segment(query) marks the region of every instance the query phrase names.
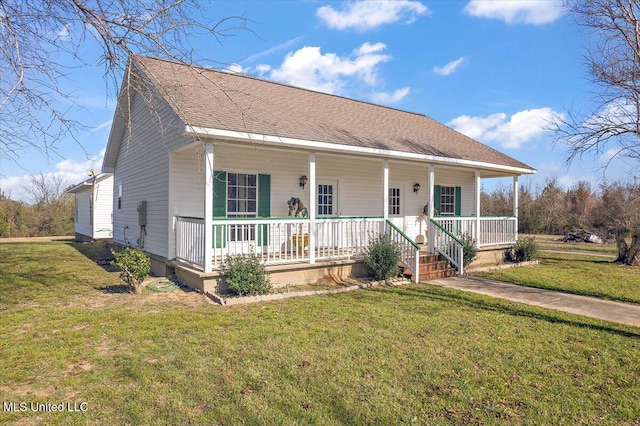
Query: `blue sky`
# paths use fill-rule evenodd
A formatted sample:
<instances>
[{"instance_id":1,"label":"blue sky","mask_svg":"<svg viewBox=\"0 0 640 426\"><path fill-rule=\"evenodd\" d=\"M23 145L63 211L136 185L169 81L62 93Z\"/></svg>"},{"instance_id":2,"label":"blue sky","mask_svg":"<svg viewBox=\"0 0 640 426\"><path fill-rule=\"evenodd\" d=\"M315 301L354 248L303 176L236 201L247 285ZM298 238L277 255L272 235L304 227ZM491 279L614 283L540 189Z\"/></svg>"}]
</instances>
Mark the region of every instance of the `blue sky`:
<instances>
[{"instance_id":1,"label":"blue sky","mask_svg":"<svg viewBox=\"0 0 640 426\"><path fill-rule=\"evenodd\" d=\"M561 8L562 1L549 0L483 1L398 1L389 2L261 1L213 2L204 6L211 19L240 14L254 21L249 26L254 32L239 32L221 45L211 40L197 40L192 43L201 56L215 60L218 67L308 88L425 114L536 168L539 174L521 180L535 186L554 176L565 187L580 179L596 184L603 178L602 166L614 151L575 161L570 168L565 166L566 149L562 146L553 146L553 134L545 129L550 121L565 114L568 109L587 112L593 105L592 90L583 61L584 50L589 38ZM77 136L83 148L70 139L57 143L57 154L48 157L35 151L22 151L18 165L6 159L0 160L0 188L14 199L23 199L21 185L30 174L58 174L73 184L85 179L88 167L100 167L113 115L114 95L102 78L102 68L98 65L75 70L68 83L82 109L73 108L74 117L92 129ZM631 165L617 161L605 171L607 179L615 179L631 169ZM485 180L482 184L489 189L497 183ZM94 53L88 44L87 57ZM68 37L75 36L71 26Z\"/></svg>"}]
</instances>

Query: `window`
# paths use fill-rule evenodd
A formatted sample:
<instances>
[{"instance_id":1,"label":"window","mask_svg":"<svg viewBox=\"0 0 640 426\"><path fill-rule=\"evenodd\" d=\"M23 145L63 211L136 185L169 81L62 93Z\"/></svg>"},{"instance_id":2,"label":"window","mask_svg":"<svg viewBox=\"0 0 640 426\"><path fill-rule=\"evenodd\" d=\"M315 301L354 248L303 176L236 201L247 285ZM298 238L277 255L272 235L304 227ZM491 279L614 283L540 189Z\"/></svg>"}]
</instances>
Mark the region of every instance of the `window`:
<instances>
[{"instance_id":1,"label":"window","mask_svg":"<svg viewBox=\"0 0 640 426\"><path fill-rule=\"evenodd\" d=\"M120 210L122 209L122 184L120 183L118 187L118 194L117 205L117 209Z\"/></svg>"},{"instance_id":2,"label":"window","mask_svg":"<svg viewBox=\"0 0 640 426\"><path fill-rule=\"evenodd\" d=\"M455 187L451 186L441 186L440 208L441 208L440 215L455 215Z\"/></svg>"},{"instance_id":3,"label":"window","mask_svg":"<svg viewBox=\"0 0 640 426\"><path fill-rule=\"evenodd\" d=\"M334 186L331 184L318 184L318 198L317 215L334 215Z\"/></svg>"},{"instance_id":4,"label":"window","mask_svg":"<svg viewBox=\"0 0 640 426\"><path fill-rule=\"evenodd\" d=\"M75 198L75 221L77 224L78 220L78 212L79 214L78 205L78 197L76 193Z\"/></svg>"},{"instance_id":5,"label":"window","mask_svg":"<svg viewBox=\"0 0 640 426\"><path fill-rule=\"evenodd\" d=\"M400 200L400 188L389 188L389 215L401 215Z\"/></svg>"},{"instance_id":6,"label":"window","mask_svg":"<svg viewBox=\"0 0 640 426\"><path fill-rule=\"evenodd\" d=\"M257 217L257 174L227 173L227 217L232 218L253 218ZM229 237L230 241L251 241L255 240L255 225L238 225L229 227Z\"/></svg>"},{"instance_id":7,"label":"window","mask_svg":"<svg viewBox=\"0 0 640 426\"><path fill-rule=\"evenodd\" d=\"M93 224L93 194L90 194L89 197L89 223L92 224Z\"/></svg>"}]
</instances>

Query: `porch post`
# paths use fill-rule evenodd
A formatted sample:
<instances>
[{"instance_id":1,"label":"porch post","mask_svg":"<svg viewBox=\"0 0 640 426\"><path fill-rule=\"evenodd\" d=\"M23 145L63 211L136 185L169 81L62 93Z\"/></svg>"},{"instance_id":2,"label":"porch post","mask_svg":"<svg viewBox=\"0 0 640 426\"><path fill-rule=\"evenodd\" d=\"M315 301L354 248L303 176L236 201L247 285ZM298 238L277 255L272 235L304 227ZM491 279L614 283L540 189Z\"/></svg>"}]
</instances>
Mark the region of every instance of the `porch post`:
<instances>
[{"instance_id":1,"label":"porch post","mask_svg":"<svg viewBox=\"0 0 640 426\"><path fill-rule=\"evenodd\" d=\"M428 231L428 249L430 253L435 253L435 228L430 220L435 216L433 214L434 210L435 176L435 167L432 163L429 166L429 201L428 206L429 206L427 227Z\"/></svg>"},{"instance_id":2,"label":"porch post","mask_svg":"<svg viewBox=\"0 0 640 426\"><path fill-rule=\"evenodd\" d=\"M389 195L388 197L389 191L389 161L384 159L383 164L383 217L386 221L389 216Z\"/></svg>"},{"instance_id":3,"label":"porch post","mask_svg":"<svg viewBox=\"0 0 640 426\"><path fill-rule=\"evenodd\" d=\"M480 219L481 215L481 205L480 201L481 197L481 181L480 172L476 169L474 173L475 175L475 194L476 200L475 212L476 220L475 229L476 231L474 237L476 241L476 245L480 245L481 231L481 223Z\"/></svg>"},{"instance_id":4,"label":"porch post","mask_svg":"<svg viewBox=\"0 0 640 426\"><path fill-rule=\"evenodd\" d=\"M214 147L212 143L206 143L206 150L204 158L204 171L205 175L204 190L204 263L203 268L205 273L212 272L213 256L213 196Z\"/></svg>"},{"instance_id":5,"label":"porch post","mask_svg":"<svg viewBox=\"0 0 640 426\"><path fill-rule=\"evenodd\" d=\"M515 240L518 241L518 218L519 190L518 175L513 176L513 215L515 218L515 228L514 232Z\"/></svg>"},{"instance_id":6,"label":"porch post","mask_svg":"<svg viewBox=\"0 0 640 426\"><path fill-rule=\"evenodd\" d=\"M309 156L309 216L309 264L315 264L315 256L316 240L317 236L316 227L317 199L316 192L317 188L316 177L316 162L315 153L311 152Z\"/></svg>"}]
</instances>

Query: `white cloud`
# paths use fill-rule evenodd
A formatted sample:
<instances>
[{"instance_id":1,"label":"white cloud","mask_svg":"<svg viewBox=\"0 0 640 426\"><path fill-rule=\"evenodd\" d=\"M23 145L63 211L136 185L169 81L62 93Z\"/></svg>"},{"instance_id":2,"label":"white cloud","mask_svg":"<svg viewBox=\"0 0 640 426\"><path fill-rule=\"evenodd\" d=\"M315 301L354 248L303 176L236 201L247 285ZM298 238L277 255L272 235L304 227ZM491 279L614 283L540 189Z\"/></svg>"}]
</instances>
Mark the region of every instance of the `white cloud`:
<instances>
[{"instance_id":1,"label":"white cloud","mask_svg":"<svg viewBox=\"0 0 640 426\"><path fill-rule=\"evenodd\" d=\"M570 188L574 185L580 182L586 182L591 183L592 187L596 187L599 182L598 178L593 175L574 176L567 174L557 178L558 184L566 189Z\"/></svg>"},{"instance_id":2,"label":"white cloud","mask_svg":"<svg viewBox=\"0 0 640 426\"><path fill-rule=\"evenodd\" d=\"M269 56L280 51L285 50L291 47L295 44L302 40L303 36L301 36L288 40L280 44L260 52L251 55L242 60L241 62L250 62L264 57Z\"/></svg>"},{"instance_id":3,"label":"white cloud","mask_svg":"<svg viewBox=\"0 0 640 426\"><path fill-rule=\"evenodd\" d=\"M443 66L437 66L433 68L433 72L443 76L447 76L455 72L460 65L465 62L466 59L463 57L462 57L450 62Z\"/></svg>"},{"instance_id":4,"label":"white cloud","mask_svg":"<svg viewBox=\"0 0 640 426\"><path fill-rule=\"evenodd\" d=\"M617 147L615 148L611 148L606 151L599 156L598 158L598 162L602 165L606 165L608 164L617 157L623 152L623 148L621 147Z\"/></svg>"},{"instance_id":5,"label":"white cloud","mask_svg":"<svg viewBox=\"0 0 640 426\"><path fill-rule=\"evenodd\" d=\"M392 104L400 102L403 99L410 93L410 87L403 87L405 88L398 89L391 93L383 92L379 92L371 94L371 100L376 103L385 104Z\"/></svg>"},{"instance_id":6,"label":"white cloud","mask_svg":"<svg viewBox=\"0 0 640 426\"><path fill-rule=\"evenodd\" d=\"M264 64L258 64L260 65L256 66L255 70L258 74L259 75L263 75L271 71L272 67L270 65Z\"/></svg>"},{"instance_id":7,"label":"white cloud","mask_svg":"<svg viewBox=\"0 0 640 426\"><path fill-rule=\"evenodd\" d=\"M526 143L546 133L551 124L564 116L548 107L533 109L517 112L509 118L503 113L498 113L485 117L479 117L461 116L453 119L447 124L455 129L468 136L486 143L491 142L497 142L502 148L520 148Z\"/></svg>"},{"instance_id":8,"label":"white cloud","mask_svg":"<svg viewBox=\"0 0 640 426\"><path fill-rule=\"evenodd\" d=\"M88 178L87 171L92 168L101 169L104 156L106 149L102 149L98 155L84 160L66 159L55 164L55 170L50 172L43 173L45 177L61 176L68 185L77 184ZM0 178L0 187L5 194L14 200L26 202L30 202L25 192L23 187L29 184L30 180L30 175L26 174L21 176L11 176ZM33 173L38 175L40 173Z\"/></svg>"},{"instance_id":9,"label":"white cloud","mask_svg":"<svg viewBox=\"0 0 640 426\"><path fill-rule=\"evenodd\" d=\"M66 41L70 39L70 33L71 25L69 24L64 24L56 34L57 39L62 41Z\"/></svg>"},{"instance_id":10,"label":"white cloud","mask_svg":"<svg viewBox=\"0 0 640 426\"><path fill-rule=\"evenodd\" d=\"M227 69L225 70L231 73L242 74L243 74L247 73L249 69L247 68L243 68L240 64L234 63L225 68Z\"/></svg>"},{"instance_id":11,"label":"white cloud","mask_svg":"<svg viewBox=\"0 0 640 426\"><path fill-rule=\"evenodd\" d=\"M560 18L563 12L563 0L471 0L465 7L463 11L473 16L502 20L509 24L521 23L538 25L550 23Z\"/></svg>"},{"instance_id":12,"label":"white cloud","mask_svg":"<svg viewBox=\"0 0 640 426\"><path fill-rule=\"evenodd\" d=\"M372 29L380 26L386 24L394 23L402 20L406 23L413 23L419 15L431 14L429 9L421 3L417 1L401 0L386 0L382 1L357 1L347 2L342 10L338 11L331 6L322 6L317 10L316 15L331 28L341 30L352 28L361 31Z\"/></svg>"},{"instance_id":13,"label":"white cloud","mask_svg":"<svg viewBox=\"0 0 640 426\"><path fill-rule=\"evenodd\" d=\"M474 139L481 139L488 129L494 128L503 123L507 115L503 113L496 113L486 117L472 117L464 115L453 119L447 125L468 136Z\"/></svg>"},{"instance_id":14,"label":"white cloud","mask_svg":"<svg viewBox=\"0 0 640 426\"><path fill-rule=\"evenodd\" d=\"M390 55L381 53L387 47L382 43L371 44L367 42L355 49L350 55L340 56L334 53L322 53L320 47L306 46L294 52L288 53L280 66L269 71L268 77L274 80L300 87L335 94L341 94L346 83L346 78L354 78L360 80L368 85L375 85L377 81L377 66L391 59ZM260 65L264 70L268 66Z\"/></svg>"},{"instance_id":15,"label":"white cloud","mask_svg":"<svg viewBox=\"0 0 640 426\"><path fill-rule=\"evenodd\" d=\"M91 129L90 133L95 133L105 128L110 128L112 124L112 120L108 120L104 122L103 122Z\"/></svg>"}]
</instances>

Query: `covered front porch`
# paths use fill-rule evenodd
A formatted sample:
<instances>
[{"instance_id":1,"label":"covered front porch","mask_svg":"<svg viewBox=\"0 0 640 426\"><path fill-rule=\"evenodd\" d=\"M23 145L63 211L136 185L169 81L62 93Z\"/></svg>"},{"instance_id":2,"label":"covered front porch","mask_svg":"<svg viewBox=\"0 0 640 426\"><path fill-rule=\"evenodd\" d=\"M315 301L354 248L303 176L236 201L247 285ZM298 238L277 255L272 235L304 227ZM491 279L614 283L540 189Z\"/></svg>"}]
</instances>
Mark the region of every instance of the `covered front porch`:
<instances>
[{"instance_id":1,"label":"covered front porch","mask_svg":"<svg viewBox=\"0 0 640 426\"><path fill-rule=\"evenodd\" d=\"M319 262L362 259L371 237L380 233L388 233L401 249L403 264L418 278L421 252L440 253L462 274L464 270L462 251L463 239L471 238L479 248L513 245L517 239L517 197L514 197L514 215L507 217L483 217L480 213L481 178L512 176L515 195L519 178L515 174L405 158L385 158L374 154L311 152L300 150L283 151L272 147L242 148L235 144L233 152L223 141L192 148L171 154L170 237L170 258L185 263L205 273L220 270L230 255L253 254L260 257L266 265L315 264ZM291 195L307 201L308 217L287 217L286 202ZM188 194L186 182L193 182L195 176L200 199Z\"/></svg>"}]
</instances>

